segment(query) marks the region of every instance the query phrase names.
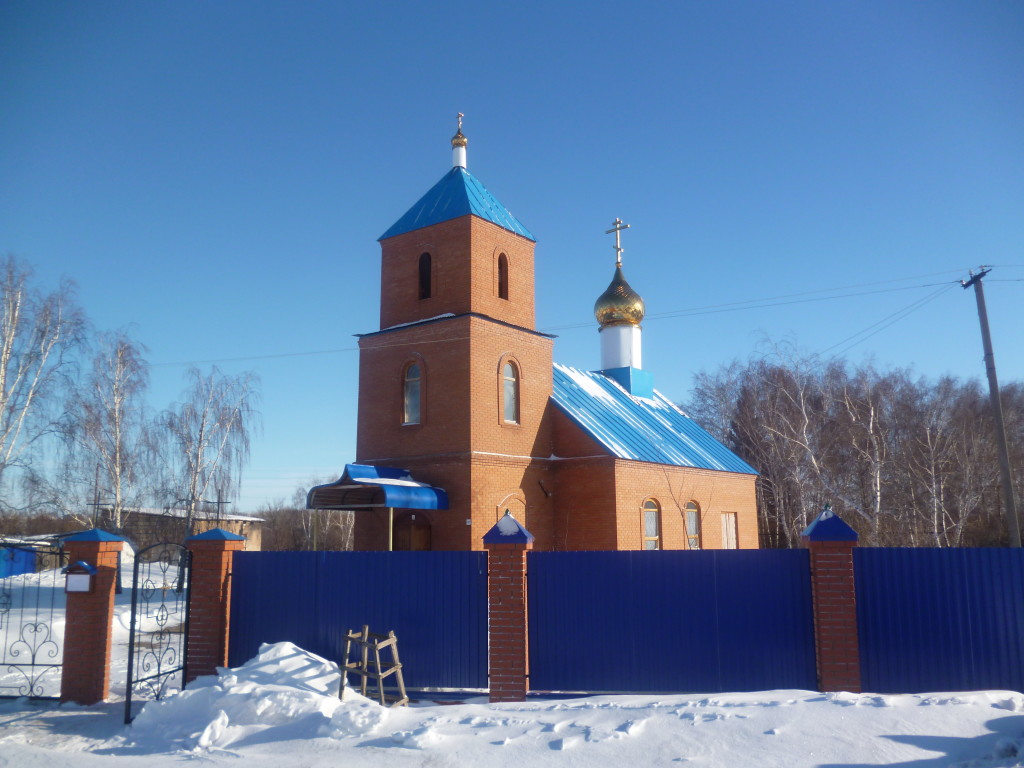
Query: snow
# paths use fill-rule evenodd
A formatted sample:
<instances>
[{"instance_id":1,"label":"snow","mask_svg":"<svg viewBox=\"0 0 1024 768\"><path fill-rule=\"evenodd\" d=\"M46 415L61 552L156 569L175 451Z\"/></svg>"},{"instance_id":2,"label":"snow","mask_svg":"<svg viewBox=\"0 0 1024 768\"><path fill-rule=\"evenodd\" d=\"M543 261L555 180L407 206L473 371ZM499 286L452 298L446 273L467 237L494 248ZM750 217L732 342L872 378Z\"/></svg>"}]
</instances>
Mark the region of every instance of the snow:
<instances>
[{"instance_id":1,"label":"snow","mask_svg":"<svg viewBox=\"0 0 1024 768\"><path fill-rule=\"evenodd\" d=\"M555 363L556 366L571 378L584 391L591 396L614 404L617 402L615 398L585 372L570 367ZM613 385L619 386L616 382L608 378L608 382Z\"/></svg>"},{"instance_id":2,"label":"snow","mask_svg":"<svg viewBox=\"0 0 1024 768\"><path fill-rule=\"evenodd\" d=\"M368 768L391 766L601 766L686 764L696 766L855 766L917 763L923 766L970 766L991 768L1023 765L1016 756L1024 747L1024 695L1002 691L953 694L891 695L781 691L708 695L605 696L495 704L479 699L451 706L428 702L389 710L347 688L340 699L338 666L286 642L262 646L258 655L243 666L197 680L185 690L144 707L132 726L123 726L117 701L91 707L41 705L19 700L0 703L0 767L57 768L98 764L166 768L194 758L208 765L267 767L285 765L315 768L350 764Z\"/></svg>"},{"instance_id":3,"label":"snow","mask_svg":"<svg viewBox=\"0 0 1024 768\"><path fill-rule=\"evenodd\" d=\"M522 528L511 514L507 513L500 518L496 524L496 528L501 536L513 536L518 535L522 532Z\"/></svg>"},{"instance_id":4,"label":"snow","mask_svg":"<svg viewBox=\"0 0 1024 768\"><path fill-rule=\"evenodd\" d=\"M454 705L422 700L409 707L387 709L347 688L339 699L340 674L336 664L286 642L262 645L258 655L242 666L196 680L184 690L145 705L132 726L122 724L128 591L118 597L111 701L91 707L13 700L0 701L0 768L89 768L96 766L171 768L191 759L210 766L333 768L342 764L373 768L429 765L516 768L539 766L782 766L794 768L888 765L988 768L1024 766L1024 694L1008 691L887 695L782 690L752 693L597 696L492 704L479 696Z\"/></svg>"},{"instance_id":5,"label":"snow","mask_svg":"<svg viewBox=\"0 0 1024 768\"><path fill-rule=\"evenodd\" d=\"M391 478L383 478L379 477L369 478L351 478L351 482L372 485L383 485L431 488L429 484L419 482L411 480Z\"/></svg>"}]
</instances>

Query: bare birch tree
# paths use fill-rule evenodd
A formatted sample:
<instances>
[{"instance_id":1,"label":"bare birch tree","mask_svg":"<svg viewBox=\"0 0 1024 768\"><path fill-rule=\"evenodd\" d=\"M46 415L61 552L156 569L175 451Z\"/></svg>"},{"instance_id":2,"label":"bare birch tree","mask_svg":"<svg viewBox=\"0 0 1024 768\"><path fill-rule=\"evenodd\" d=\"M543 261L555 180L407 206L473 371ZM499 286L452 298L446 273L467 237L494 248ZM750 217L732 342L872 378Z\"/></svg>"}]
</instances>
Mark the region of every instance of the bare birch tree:
<instances>
[{"instance_id":1,"label":"bare birch tree","mask_svg":"<svg viewBox=\"0 0 1024 768\"><path fill-rule=\"evenodd\" d=\"M1005 539L997 489L997 459L989 425L992 412L976 381L961 384L954 379L912 381L907 370L879 371L870 365L851 367L843 361L828 362L795 353L791 346L781 345L743 365L725 365L715 374L699 374L691 410L699 422L707 423L721 440L758 470L758 510L762 543L766 546L798 546L800 534L827 501L861 535L861 543L876 546L933 546L996 545ZM1019 467L1024 459L1024 387L1011 383L1003 397L1012 462Z\"/></svg>"},{"instance_id":2,"label":"bare birch tree","mask_svg":"<svg viewBox=\"0 0 1024 768\"><path fill-rule=\"evenodd\" d=\"M260 418L257 406L259 398L257 376L248 372L234 376L224 375L215 366L207 376L194 367L186 374L191 383L179 404L164 412L162 420L170 446L170 458L177 470L175 488L177 502L186 504L186 536L190 534L200 503L212 501L206 496L215 494L219 501L237 494L242 469L248 460L251 438L259 426Z\"/></svg>"},{"instance_id":3,"label":"bare birch tree","mask_svg":"<svg viewBox=\"0 0 1024 768\"><path fill-rule=\"evenodd\" d=\"M84 338L85 320L75 302L72 283L64 282L52 293L42 294L31 287L32 270L12 255L0 260L0 481L6 480L5 473L14 466L32 470L29 458L43 437L57 432L58 414L53 406L59 389L68 382L68 373L74 368L73 353Z\"/></svg>"},{"instance_id":4,"label":"bare birch tree","mask_svg":"<svg viewBox=\"0 0 1024 768\"><path fill-rule=\"evenodd\" d=\"M139 506L152 472L152 424L146 416L145 397L148 384L148 370L139 345L123 333L101 335L89 374L72 399L68 414L68 432L74 447L73 460L79 475L86 483L92 479L93 468L103 498L99 500L110 508L110 525L120 532L131 509Z\"/></svg>"}]
</instances>

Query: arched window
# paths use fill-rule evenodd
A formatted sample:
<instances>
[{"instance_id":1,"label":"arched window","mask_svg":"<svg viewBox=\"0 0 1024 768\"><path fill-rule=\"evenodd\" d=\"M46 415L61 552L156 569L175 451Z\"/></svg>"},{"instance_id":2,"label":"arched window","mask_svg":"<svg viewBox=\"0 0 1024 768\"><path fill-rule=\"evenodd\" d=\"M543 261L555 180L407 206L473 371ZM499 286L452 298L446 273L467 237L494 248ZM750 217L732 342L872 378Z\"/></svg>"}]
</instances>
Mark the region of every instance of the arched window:
<instances>
[{"instance_id":1,"label":"arched window","mask_svg":"<svg viewBox=\"0 0 1024 768\"><path fill-rule=\"evenodd\" d=\"M687 503L685 510L686 526L689 550L697 550L701 548L701 515L699 506L694 500Z\"/></svg>"},{"instance_id":2,"label":"arched window","mask_svg":"<svg viewBox=\"0 0 1024 768\"><path fill-rule=\"evenodd\" d=\"M498 298L507 300L509 297L509 269L508 258L505 253L501 253L498 258Z\"/></svg>"},{"instance_id":3,"label":"arched window","mask_svg":"<svg viewBox=\"0 0 1024 768\"><path fill-rule=\"evenodd\" d=\"M430 253L424 252L419 258L418 272L419 284L419 299L426 299L431 297L431 265L432 259Z\"/></svg>"},{"instance_id":4,"label":"arched window","mask_svg":"<svg viewBox=\"0 0 1024 768\"><path fill-rule=\"evenodd\" d=\"M407 365L403 378L403 424L419 424L421 419L421 395L422 375L420 366L415 363Z\"/></svg>"},{"instance_id":5,"label":"arched window","mask_svg":"<svg viewBox=\"0 0 1024 768\"><path fill-rule=\"evenodd\" d=\"M519 401L519 374L515 365L508 361L503 367L503 420L507 423L519 423L520 416Z\"/></svg>"},{"instance_id":6,"label":"arched window","mask_svg":"<svg viewBox=\"0 0 1024 768\"><path fill-rule=\"evenodd\" d=\"M642 509L643 522L643 549L648 550L656 550L661 548L660 535L660 506L656 500L649 499L644 502Z\"/></svg>"}]
</instances>

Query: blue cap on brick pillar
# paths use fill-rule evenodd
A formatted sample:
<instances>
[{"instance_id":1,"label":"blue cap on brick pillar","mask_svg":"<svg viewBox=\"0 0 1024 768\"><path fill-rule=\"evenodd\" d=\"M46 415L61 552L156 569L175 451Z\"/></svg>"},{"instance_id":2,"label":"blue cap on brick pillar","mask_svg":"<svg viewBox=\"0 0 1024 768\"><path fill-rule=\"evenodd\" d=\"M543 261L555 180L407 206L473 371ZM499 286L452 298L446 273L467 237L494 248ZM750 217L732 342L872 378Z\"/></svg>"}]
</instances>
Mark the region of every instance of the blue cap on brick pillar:
<instances>
[{"instance_id":1,"label":"blue cap on brick pillar","mask_svg":"<svg viewBox=\"0 0 1024 768\"><path fill-rule=\"evenodd\" d=\"M517 543L526 544L534 542L534 536L511 515L510 511L506 510L505 514L483 537L483 543L488 544L512 544Z\"/></svg>"},{"instance_id":2,"label":"blue cap on brick pillar","mask_svg":"<svg viewBox=\"0 0 1024 768\"><path fill-rule=\"evenodd\" d=\"M190 536L186 541L244 541L247 537L230 532L220 528L213 528L203 533Z\"/></svg>"},{"instance_id":3,"label":"blue cap on brick pillar","mask_svg":"<svg viewBox=\"0 0 1024 768\"><path fill-rule=\"evenodd\" d=\"M856 542L859 538L857 533L832 510L830 504L826 504L823 510L818 516L805 530L801 535L802 539L814 542L820 542L833 541L838 542L849 541Z\"/></svg>"},{"instance_id":4,"label":"blue cap on brick pillar","mask_svg":"<svg viewBox=\"0 0 1024 768\"><path fill-rule=\"evenodd\" d=\"M96 528L84 531L65 538L64 542L116 542L125 540L121 537L103 530Z\"/></svg>"}]
</instances>

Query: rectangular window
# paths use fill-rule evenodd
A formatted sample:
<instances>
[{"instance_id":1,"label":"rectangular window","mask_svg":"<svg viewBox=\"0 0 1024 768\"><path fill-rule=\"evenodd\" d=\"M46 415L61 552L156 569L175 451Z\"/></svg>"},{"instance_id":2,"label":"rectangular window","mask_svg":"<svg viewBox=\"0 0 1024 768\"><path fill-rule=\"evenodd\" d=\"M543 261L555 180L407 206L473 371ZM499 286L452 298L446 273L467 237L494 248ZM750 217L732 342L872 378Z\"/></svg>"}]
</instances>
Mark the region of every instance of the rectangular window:
<instances>
[{"instance_id":1,"label":"rectangular window","mask_svg":"<svg viewBox=\"0 0 1024 768\"><path fill-rule=\"evenodd\" d=\"M736 513L732 512L723 512L721 516L722 524L722 545L723 549L738 549L737 532L737 524Z\"/></svg>"}]
</instances>

